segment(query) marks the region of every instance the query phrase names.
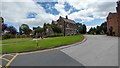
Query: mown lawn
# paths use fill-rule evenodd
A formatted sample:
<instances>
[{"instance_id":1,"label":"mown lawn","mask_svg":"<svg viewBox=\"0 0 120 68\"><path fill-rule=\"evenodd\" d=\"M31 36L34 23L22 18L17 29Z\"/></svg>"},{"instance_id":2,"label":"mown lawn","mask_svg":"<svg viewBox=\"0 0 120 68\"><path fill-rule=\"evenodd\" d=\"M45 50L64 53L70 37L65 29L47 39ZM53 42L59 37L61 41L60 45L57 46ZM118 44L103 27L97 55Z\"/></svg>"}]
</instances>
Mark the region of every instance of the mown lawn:
<instances>
[{"instance_id":1,"label":"mown lawn","mask_svg":"<svg viewBox=\"0 0 120 68\"><path fill-rule=\"evenodd\" d=\"M2 44L6 44L19 42L29 41L33 39L31 38L17 38L15 39L10 39L2 40Z\"/></svg>"},{"instance_id":2,"label":"mown lawn","mask_svg":"<svg viewBox=\"0 0 120 68\"><path fill-rule=\"evenodd\" d=\"M38 48L36 45L36 41L32 41L19 43L11 44L2 45L2 52L4 53L8 52L6 53L13 52L18 52L31 50L42 49L52 47L63 45L73 43L82 41L84 37L82 36L84 35L75 35L77 36L72 36L58 37L50 38L39 40L38 41Z\"/></svg>"}]
</instances>

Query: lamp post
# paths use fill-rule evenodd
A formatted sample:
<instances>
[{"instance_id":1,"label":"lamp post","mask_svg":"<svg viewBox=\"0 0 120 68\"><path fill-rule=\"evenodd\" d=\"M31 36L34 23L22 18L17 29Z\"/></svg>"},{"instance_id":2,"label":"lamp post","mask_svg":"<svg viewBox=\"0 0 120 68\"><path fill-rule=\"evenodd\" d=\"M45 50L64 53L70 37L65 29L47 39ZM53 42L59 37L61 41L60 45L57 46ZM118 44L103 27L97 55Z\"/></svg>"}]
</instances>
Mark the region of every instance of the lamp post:
<instances>
[{"instance_id":1,"label":"lamp post","mask_svg":"<svg viewBox=\"0 0 120 68\"><path fill-rule=\"evenodd\" d=\"M36 45L38 48L38 33L36 33Z\"/></svg>"}]
</instances>

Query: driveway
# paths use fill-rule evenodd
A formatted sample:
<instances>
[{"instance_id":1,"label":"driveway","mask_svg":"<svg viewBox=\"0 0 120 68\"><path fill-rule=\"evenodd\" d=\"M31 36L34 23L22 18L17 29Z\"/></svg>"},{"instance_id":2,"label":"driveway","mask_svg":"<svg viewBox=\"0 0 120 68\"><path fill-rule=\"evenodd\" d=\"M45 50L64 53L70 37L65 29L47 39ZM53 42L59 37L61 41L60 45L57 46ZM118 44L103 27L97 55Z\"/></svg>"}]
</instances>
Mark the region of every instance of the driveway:
<instances>
[{"instance_id":1,"label":"driveway","mask_svg":"<svg viewBox=\"0 0 120 68\"><path fill-rule=\"evenodd\" d=\"M102 35L85 35L86 39L87 39L84 43L78 44L74 46L62 49L54 49L49 51L41 52L32 53L26 54L20 54L11 62L9 66L118 66L118 39L117 37L113 37Z\"/></svg>"}]
</instances>

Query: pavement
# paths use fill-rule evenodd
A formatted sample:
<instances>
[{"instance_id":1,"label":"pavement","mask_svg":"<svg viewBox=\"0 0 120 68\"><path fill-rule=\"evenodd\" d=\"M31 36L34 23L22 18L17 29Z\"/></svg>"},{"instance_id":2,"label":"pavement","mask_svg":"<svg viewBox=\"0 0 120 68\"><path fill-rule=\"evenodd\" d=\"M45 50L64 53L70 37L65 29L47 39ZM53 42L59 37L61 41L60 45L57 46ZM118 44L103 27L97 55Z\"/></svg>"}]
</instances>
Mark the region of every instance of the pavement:
<instances>
[{"instance_id":1,"label":"pavement","mask_svg":"<svg viewBox=\"0 0 120 68\"><path fill-rule=\"evenodd\" d=\"M1 63L5 66L118 66L118 38L116 37L107 36L103 35L85 35L85 36L87 40L82 43L72 44L73 45L68 45L66 46L71 46L69 47L64 46L66 47L62 48L63 47L51 49L41 51L37 51L28 53L24 53L20 54L20 53L5 55L4 56L2 60L5 60ZM10 56L8 57L5 56ZM6 61L8 62L5 62Z\"/></svg>"}]
</instances>

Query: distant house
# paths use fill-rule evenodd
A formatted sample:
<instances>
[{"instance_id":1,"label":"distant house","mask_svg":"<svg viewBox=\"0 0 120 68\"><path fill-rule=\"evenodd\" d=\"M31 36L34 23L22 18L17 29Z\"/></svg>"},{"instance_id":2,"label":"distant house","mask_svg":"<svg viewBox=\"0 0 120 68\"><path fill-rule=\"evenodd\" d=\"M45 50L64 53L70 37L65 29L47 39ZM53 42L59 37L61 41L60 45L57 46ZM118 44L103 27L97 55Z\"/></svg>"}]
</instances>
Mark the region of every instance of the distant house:
<instances>
[{"instance_id":1,"label":"distant house","mask_svg":"<svg viewBox=\"0 0 120 68\"><path fill-rule=\"evenodd\" d=\"M74 35L78 32L76 32L77 30L75 21L74 21L70 19L68 19L67 15L66 18L64 18L60 16L58 20L56 21L52 21L52 24L55 24L62 29L62 33L65 35Z\"/></svg>"},{"instance_id":2,"label":"distant house","mask_svg":"<svg viewBox=\"0 0 120 68\"><path fill-rule=\"evenodd\" d=\"M117 8L116 6L117 13L111 13L111 11L108 15L107 20L107 31L109 35L111 35L120 36L120 1L117 2Z\"/></svg>"}]
</instances>

